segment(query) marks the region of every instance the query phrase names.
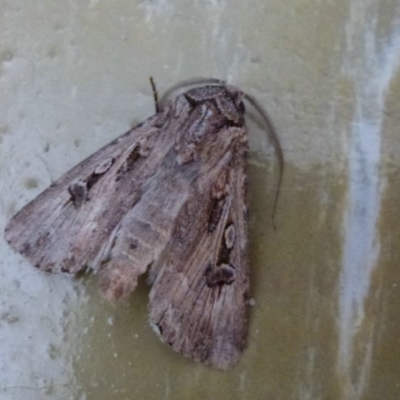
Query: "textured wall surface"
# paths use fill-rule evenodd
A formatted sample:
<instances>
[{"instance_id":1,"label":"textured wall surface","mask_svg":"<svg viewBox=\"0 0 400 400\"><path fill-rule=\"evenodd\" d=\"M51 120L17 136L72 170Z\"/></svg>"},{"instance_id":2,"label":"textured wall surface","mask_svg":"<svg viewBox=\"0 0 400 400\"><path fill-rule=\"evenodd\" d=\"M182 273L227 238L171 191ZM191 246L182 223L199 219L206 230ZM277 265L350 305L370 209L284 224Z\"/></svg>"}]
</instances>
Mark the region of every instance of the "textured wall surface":
<instances>
[{"instance_id":1,"label":"textured wall surface","mask_svg":"<svg viewBox=\"0 0 400 400\"><path fill-rule=\"evenodd\" d=\"M400 127L400 5L394 0L342 0L329 2L313 0L264 1L102 0L34 1L0 0L0 231L12 215L75 164L155 111L148 76L154 76L160 92L181 80L198 76L224 79L248 92L262 104L272 119L285 154L285 173L274 231L271 214L277 179L277 161L264 133L258 128L250 129L252 151L249 163L249 184L252 297L256 302L250 313L248 345L237 368L223 373L191 362L162 345L147 323L148 288L144 278L129 302L121 305L107 305L98 293L96 277L51 276L36 270L0 240L0 399L196 399L391 400L400 399L400 212L399 207Z\"/></svg>"}]
</instances>

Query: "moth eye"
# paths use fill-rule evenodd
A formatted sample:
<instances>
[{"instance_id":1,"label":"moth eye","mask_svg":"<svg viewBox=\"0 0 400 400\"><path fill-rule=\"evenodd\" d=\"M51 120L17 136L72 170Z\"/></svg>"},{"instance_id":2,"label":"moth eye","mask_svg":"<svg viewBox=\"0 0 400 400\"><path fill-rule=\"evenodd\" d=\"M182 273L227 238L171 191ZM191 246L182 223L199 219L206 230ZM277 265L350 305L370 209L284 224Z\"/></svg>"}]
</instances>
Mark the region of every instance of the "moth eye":
<instances>
[{"instance_id":1,"label":"moth eye","mask_svg":"<svg viewBox=\"0 0 400 400\"><path fill-rule=\"evenodd\" d=\"M244 103L242 101L241 100L238 105L239 109L242 115L243 114L244 114L246 110L245 107Z\"/></svg>"}]
</instances>

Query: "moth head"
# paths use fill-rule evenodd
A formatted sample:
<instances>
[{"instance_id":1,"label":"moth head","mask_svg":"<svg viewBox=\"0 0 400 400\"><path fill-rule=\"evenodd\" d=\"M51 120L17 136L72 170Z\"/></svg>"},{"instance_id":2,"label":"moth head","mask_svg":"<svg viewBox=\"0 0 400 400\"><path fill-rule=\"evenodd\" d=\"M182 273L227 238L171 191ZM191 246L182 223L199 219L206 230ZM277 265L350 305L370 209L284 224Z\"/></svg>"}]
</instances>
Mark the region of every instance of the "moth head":
<instances>
[{"instance_id":1,"label":"moth head","mask_svg":"<svg viewBox=\"0 0 400 400\"><path fill-rule=\"evenodd\" d=\"M210 158L217 160L224 156L229 148L233 148L238 138L247 139L244 120L244 109L242 93L234 87L224 85L222 86L203 86L192 89L177 97L173 106L173 112L179 114L182 124L174 144L175 150L178 154L178 162L182 164L195 161L211 162Z\"/></svg>"},{"instance_id":2,"label":"moth head","mask_svg":"<svg viewBox=\"0 0 400 400\"><path fill-rule=\"evenodd\" d=\"M196 87L184 93L180 100L181 104L186 101L187 102L186 106L192 111L201 105L206 105L210 111L215 107L217 112L214 115L218 114L225 119L224 124L243 127L245 108L243 102L243 93L235 87L230 85L215 85L213 86L204 86Z\"/></svg>"}]
</instances>

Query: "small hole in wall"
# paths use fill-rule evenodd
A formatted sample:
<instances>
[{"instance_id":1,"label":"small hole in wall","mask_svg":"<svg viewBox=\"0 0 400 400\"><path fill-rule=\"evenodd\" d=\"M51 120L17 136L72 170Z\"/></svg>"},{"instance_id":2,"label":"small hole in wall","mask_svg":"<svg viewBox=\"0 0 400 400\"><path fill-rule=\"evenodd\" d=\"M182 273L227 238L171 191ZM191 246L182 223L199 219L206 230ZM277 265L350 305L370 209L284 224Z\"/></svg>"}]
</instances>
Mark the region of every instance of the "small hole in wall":
<instances>
[{"instance_id":1,"label":"small hole in wall","mask_svg":"<svg viewBox=\"0 0 400 400\"><path fill-rule=\"evenodd\" d=\"M26 178L24 182L25 187L29 189L37 188L38 186L38 181L34 178Z\"/></svg>"}]
</instances>

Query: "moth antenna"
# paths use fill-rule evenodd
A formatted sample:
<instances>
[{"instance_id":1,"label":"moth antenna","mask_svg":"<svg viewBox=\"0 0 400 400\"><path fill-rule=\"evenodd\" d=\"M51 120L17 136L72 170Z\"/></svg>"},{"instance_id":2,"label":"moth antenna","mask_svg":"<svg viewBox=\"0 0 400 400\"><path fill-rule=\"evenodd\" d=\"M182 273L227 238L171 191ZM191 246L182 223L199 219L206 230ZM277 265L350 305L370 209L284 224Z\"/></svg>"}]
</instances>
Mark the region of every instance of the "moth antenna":
<instances>
[{"instance_id":1,"label":"moth antenna","mask_svg":"<svg viewBox=\"0 0 400 400\"><path fill-rule=\"evenodd\" d=\"M190 86L203 85L225 86L227 84L226 81L215 78L203 78L197 77L199 78L193 78L179 82L171 87L165 92L160 101L160 105L161 109L165 108L168 104L168 101L174 92L184 89Z\"/></svg>"},{"instance_id":2,"label":"moth antenna","mask_svg":"<svg viewBox=\"0 0 400 400\"><path fill-rule=\"evenodd\" d=\"M284 171L284 158L282 148L274 127L271 121L266 112L263 108L254 98L247 94L243 92L243 97L250 103L259 114L264 122L265 123L268 137L274 147L275 152L278 160L279 168L279 175L277 188L274 199L272 216L273 226L274 230L276 230L276 222L275 220L278 202L283 179Z\"/></svg>"},{"instance_id":3,"label":"moth antenna","mask_svg":"<svg viewBox=\"0 0 400 400\"><path fill-rule=\"evenodd\" d=\"M150 81L152 89L154 101L155 103L155 109L156 113L159 113L161 111L159 102L158 98L158 94L155 83L153 77L150 77Z\"/></svg>"}]
</instances>

